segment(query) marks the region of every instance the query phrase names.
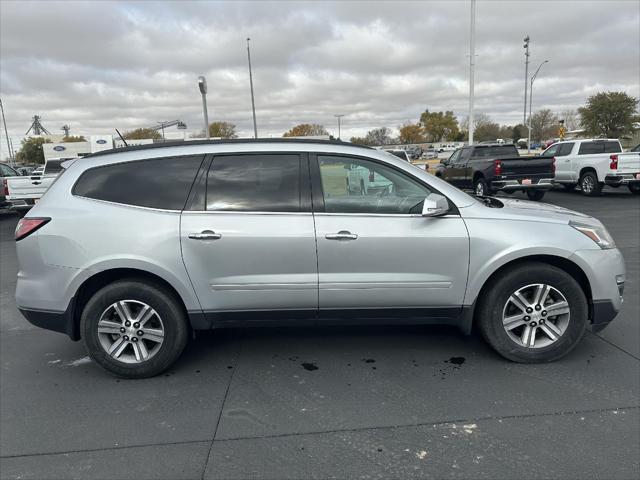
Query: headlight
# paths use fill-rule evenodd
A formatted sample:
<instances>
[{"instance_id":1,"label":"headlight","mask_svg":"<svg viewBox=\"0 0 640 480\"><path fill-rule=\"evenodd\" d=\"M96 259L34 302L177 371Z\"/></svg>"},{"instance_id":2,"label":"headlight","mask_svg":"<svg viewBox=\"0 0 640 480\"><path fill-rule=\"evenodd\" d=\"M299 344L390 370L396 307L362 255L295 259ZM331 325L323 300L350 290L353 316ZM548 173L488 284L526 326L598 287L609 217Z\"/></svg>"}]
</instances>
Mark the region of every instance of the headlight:
<instances>
[{"instance_id":1,"label":"headlight","mask_svg":"<svg viewBox=\"0 0 640 480\"><path fill-rule=\"evenodd\" d=\"M570 221L569 225L587 236L603 249L608 249L615 248L615 242L604 226L593 226Z\"/></svg>"}]
</instances>

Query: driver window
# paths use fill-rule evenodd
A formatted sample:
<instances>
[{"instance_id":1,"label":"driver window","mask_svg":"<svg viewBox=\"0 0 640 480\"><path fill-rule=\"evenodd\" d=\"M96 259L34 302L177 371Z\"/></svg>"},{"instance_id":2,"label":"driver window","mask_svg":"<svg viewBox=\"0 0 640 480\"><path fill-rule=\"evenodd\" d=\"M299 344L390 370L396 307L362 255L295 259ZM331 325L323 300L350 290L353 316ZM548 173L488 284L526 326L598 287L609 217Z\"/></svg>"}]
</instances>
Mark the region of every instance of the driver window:
<instances>
[{"instance_id":1,"label":"driver window","mask_svg":"<svg viewBox=\"0 0 640 480\"><path fill-rule=\"evenodd\" d=\"M324 156L319 155L318 159L326 212L331 213L411 214L421 214L423 201L431 192L428 188L411 179L405 174L379 163L362 159L333 156Z\"/></svg>"},{"instance_id":2,"label":"driver window","mask_svg":"<svg viewBox=\"0 0 640 480\"><path fill-rule=\"evenodd\" d=\"M560 145L559 143L548 148L542 155L542 156L547 157L552 157L556 155L559 149Z\"/></svg>"}]
</instances>

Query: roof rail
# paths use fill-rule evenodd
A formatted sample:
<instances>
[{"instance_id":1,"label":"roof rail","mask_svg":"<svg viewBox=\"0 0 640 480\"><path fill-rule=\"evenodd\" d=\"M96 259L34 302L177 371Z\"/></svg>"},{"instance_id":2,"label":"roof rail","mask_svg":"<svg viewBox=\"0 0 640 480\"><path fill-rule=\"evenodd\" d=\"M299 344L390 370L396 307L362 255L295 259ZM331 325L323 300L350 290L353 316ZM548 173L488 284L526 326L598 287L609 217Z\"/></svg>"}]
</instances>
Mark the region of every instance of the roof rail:
<instances>
[{"instance_id":1,"label":"roof rail","mask_svg":"<svg viewBox=\"0 0 640 480\"><path fill-rule=\"evenodd\" d=\"M177 147L186 147L196 145L214 145L237 144L286 143L321 144L326 145L347 146L371 149L371 147L364 146L338 140L301 139L299 138L294 139L284 138L267 138L263 139L236 139L214 140L191 140L187 141L183 140L168 141L150 144L140 145L135 145L96 152L85 156L85 158L117 153L160 148Z\"/></svg>"}]
</instances>

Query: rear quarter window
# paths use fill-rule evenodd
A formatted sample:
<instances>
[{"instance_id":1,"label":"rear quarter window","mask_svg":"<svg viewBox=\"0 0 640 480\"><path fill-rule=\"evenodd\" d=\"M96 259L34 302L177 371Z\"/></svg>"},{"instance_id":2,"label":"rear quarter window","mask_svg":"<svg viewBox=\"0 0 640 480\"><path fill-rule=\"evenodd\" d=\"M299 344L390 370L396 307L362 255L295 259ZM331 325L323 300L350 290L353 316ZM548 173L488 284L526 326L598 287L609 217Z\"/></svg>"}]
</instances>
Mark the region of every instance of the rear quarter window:
<instances>
[{"instance_id":1,"label":"rear quarter window","mask_svg":"<svg viewBox=\"0 0 640 480\"><path fill-rule=\"evenodd\" d=\"M593 142L584 142L580 144L579 150L578 154L581 155L596 154L605 153L605 142L601 141Z\"/></svg>"},{"instance_id":2,"label":"rear quarter window","mask_svg":"<svg viewBox=\"0 0 640 480\"><path fill-rule=\"evenodd\" d=\"M129 205L171 210L183 210L185 203L195 177L204 157L197 155L140 160L97 167L87 170L81 175L72 189L72 193L78 196Z\"/></svg>"}]
</instances>

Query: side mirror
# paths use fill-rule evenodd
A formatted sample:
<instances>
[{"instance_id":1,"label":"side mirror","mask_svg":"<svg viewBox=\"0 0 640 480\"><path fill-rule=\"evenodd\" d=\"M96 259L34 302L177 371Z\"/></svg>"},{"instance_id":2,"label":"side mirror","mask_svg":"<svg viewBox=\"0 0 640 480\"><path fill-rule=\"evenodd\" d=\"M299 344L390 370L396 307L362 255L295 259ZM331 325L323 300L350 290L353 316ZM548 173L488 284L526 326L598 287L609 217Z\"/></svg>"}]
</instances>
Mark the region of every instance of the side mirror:
<instances>
[{"instance_id":1,"label":"side mirror","mask_svg":"<svg viewBox=\"0 0 640 480\"><path fill-rule=\"evenodd\" d=\"M440 162L443 166L447 166L449 164L449 160L447 159L441 159Z\"/></svg>"},{"instance_id":2,"label":"side mirror","mask_svg":"<svg viewBox=\"0 0 640 480\"><path fill-rule=\"evenodd\" d=\"M422 216L429 217L441 216L447 214L449 211L449 204L447 199L443 196L435 193L430 193L425 199L423 205Z\"/></svg>"}]
</instances>

